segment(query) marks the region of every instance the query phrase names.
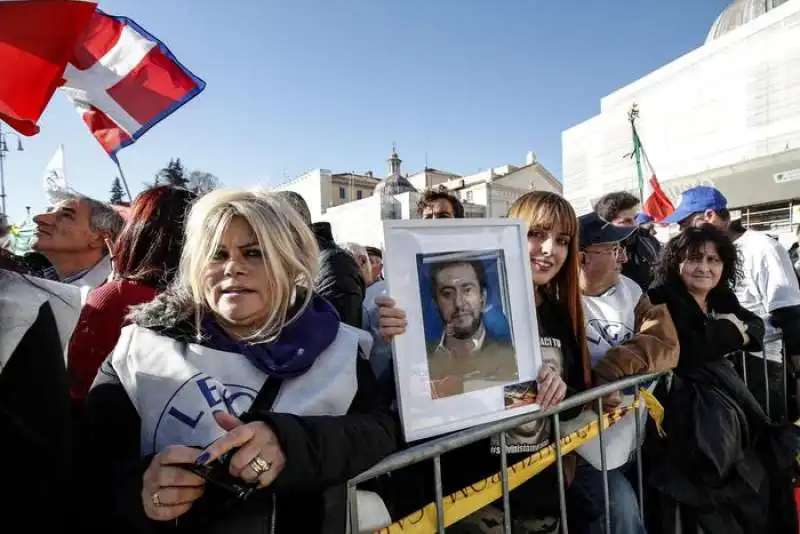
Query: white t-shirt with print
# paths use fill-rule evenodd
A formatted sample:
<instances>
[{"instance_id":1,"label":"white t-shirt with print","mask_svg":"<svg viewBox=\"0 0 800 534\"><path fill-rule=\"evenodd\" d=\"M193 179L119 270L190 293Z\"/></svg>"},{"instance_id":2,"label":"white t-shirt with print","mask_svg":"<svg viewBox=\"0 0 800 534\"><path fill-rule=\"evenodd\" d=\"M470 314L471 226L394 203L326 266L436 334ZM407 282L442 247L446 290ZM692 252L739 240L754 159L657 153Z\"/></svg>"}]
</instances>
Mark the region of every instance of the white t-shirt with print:
<instances>
[{"instance_id":1,"label":"white t-shirt with print","mask_svg":"<svg viewBox=\"0 0 800 534\"><path fill-rule=\"evenodd\" d=\"M735 292L740 304L763 319L765 324L765 350L768 360L782 362L780 331L769 322L769 314L780 308L800 305L800 289L788 253L779 242L763 233L747 229L735 242L741 256L743 276L735 288Z\"/></svg>"},{"instance_id":2,"label":"white t-shirt with print","mask_svg":"<svg viewBox=\"0 0 800 534\"><path fill-rule=\"evenodd\" d=\"M586 326L587 343L592 366L604 358L608 350L626 341L635 335L635 309L642 295L642 291L639 285L621 274L616 284L599 296L582 296Z\"/></svg>"}]
</instances>

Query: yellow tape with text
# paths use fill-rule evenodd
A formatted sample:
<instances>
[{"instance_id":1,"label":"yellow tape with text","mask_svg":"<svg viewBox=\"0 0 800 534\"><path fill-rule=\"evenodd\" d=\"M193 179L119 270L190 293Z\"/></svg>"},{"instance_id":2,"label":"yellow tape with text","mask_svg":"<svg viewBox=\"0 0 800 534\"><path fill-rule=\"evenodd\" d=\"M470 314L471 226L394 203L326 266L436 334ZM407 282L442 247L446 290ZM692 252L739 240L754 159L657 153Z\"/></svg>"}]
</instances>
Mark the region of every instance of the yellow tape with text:
<instances>
[{"instance_id":1,"label":"yellow tape with text","mask_svg":"<svg viewBox=\"0 0 800 534\"><path fill-rule=\"evenodd\" d=\"M449 526L461 520L502 497L501 473L499 472L444 498L444 518L445 526ZM554 463L556 459L556 445L552 444L519 462L508 467L508 479L509 491L523 484ZM376 534L433 534L437 532L435 503L430 503L421 509L376 532ZM598 436L599 432L599 425L597 420L561 438L561 447L562 455L569 453ZM603 428L605 429L619 421L638 404L619 408L603 416Z\"/></svg>"}]
</instances>

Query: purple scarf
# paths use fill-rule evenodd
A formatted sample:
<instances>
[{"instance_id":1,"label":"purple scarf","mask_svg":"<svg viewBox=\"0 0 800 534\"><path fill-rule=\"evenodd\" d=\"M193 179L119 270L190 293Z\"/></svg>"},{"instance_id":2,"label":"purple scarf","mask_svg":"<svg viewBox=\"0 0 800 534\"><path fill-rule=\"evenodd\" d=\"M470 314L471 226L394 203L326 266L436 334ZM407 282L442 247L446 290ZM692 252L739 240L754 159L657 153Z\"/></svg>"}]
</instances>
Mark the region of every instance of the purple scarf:
<instances>
[{"instance_id":1,"label":"purple scarf","mask_svg":"<svg viewBox=\"0 0 800 534\"><path fill-rule=\"evenodd\" d=\"M269 376L284 379L289 379L302 375L313 365L319 355L327 349L337 336L339 325L339 317L332 305L321 297L314 295L309 305L302 314L291 323L283 328L277 340L270 343L252 343L233 339L223 330L210 314L203 319L203 329L206 340L205 344L214 349L243 355L254 365Z\"/></svg>"}]
</instances>

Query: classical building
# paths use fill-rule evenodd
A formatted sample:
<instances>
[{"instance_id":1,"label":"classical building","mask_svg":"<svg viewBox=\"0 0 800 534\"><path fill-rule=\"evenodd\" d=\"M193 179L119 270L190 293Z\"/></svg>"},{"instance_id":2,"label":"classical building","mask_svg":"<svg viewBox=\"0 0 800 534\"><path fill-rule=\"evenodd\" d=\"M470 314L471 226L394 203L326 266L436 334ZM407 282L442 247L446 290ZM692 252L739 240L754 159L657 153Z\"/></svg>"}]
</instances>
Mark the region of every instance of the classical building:
<instances>
[{"instance_id":1,"label":"classical building","mask_svg":"<svg viewBox=\"0 0 800 534\"><path fill-rule=\"evenodd\" d=\"M416 207L423 191L430 188L444 188L463 201L466 217L503 217L512 202L529 190L546 190L561 193L561 183L529 152L524 166L504 165L466 176L431 168L408 175L402 173L402 159L394 149L388 161L387 177L378 180L370 173L359 174L349 173L335 174L325 169L317 169L274 188L276 190L292 190L302 195L308 204L313 221L330 221L338 242L352 241L366 245L381 246L383 242L382 220L417 218Z\"/></svg>"},{"instance_id":2,"label":"classical building","mask_svg":"<svg viewBox=\"0 0 800 534\"><path fill-rule=\"evenodd\" d=\"M658 179L669 196L676 201L683 190L702 183L720 188L746 224L776 233L791 231L800 223L800 0L736 0L717 18L702 46L600 100L600 114L562 133L564 194L580 214L589 211L594 201L607 192L619 190L639 191L635 165L627 156L633 149L628 113L635 103L639 110L637 130Z\"/></svg>"}]
</instances>

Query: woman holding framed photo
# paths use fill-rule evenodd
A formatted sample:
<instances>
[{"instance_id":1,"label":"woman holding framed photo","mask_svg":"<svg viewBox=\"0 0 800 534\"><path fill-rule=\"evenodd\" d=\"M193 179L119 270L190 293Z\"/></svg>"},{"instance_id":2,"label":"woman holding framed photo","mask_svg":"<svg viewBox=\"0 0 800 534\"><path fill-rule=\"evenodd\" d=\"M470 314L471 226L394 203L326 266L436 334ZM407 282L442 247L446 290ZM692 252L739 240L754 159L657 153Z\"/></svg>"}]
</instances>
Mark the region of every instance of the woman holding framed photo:
<instances>
[{"instance_id":1,"label":"woman holding framed photo","mask_svg":"<svg viewBox=\"0 0 800 534\"><path fill-rule=\"evenodd\" d=\"M522 219L527 225L527 247L532 277L542 363L537 382L536 402L543 411L556 405L569 395L589 387L591 378L579 281L578 222L572 206L562 197L554 193L535 191L523 195L509 208L508 217ZM442 457L445 494L469 485L499 470L499 443L485 440L452 452ZM521 511L524 517L558 517L557 473L554 465L512 492L512 508ZM549 418L524 425L507 434L506 445L509 465L551 444L553 437ZM405 333L408 324L405 312L397 307L391 298L376 299L380 309L380 333L388 340ZM493 522L503 515L501 509L489 506L468 518L464 522ZM422 502L417 491L414 500L418 505L429 502L431 484L420 484L428 500ZM578 416L578 409L562 415L563 420ZM419 477L426 477L428 469L418 472ZM408 506L402 510L412 512L414 507Z\"/></svg>"}]
</instances>

